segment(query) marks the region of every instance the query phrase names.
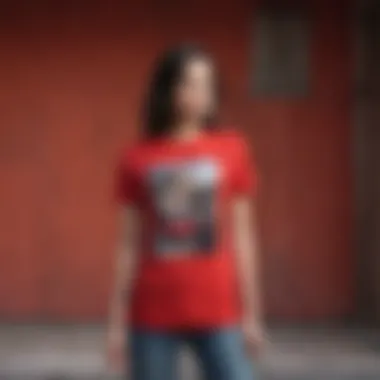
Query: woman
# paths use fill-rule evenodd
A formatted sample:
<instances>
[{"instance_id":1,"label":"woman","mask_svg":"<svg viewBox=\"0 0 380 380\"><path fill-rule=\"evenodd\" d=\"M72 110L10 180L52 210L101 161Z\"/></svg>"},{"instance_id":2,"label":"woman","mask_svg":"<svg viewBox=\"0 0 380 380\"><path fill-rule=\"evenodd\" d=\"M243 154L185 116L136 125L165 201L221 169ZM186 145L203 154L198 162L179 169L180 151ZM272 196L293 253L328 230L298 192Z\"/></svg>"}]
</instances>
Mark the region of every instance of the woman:
<instances>
[{"instance_id":1,"label":"woman","mask_svg":"<svg viewBox=\"0 0 380 380\"><path fill-rule=\"evenodd\" d=\"M145 138L123 155L118 172L117 196L122 206L120 245L117 255L115 282L110 308L110 319L108 333L108 352L111 365L115 366L124 343L127 342L127 366L133 380L177 380L176 360L179 349L183 343L192 348L197 357L207 380L252 380L251 358L263 340L259 299L258 272L255 232L256 228L252 215L252 199L256 186L255 172L243 139L234 131L219 128L215 121L218 107L217 80L214 64L209 55L195 47L183 46L166 53L159 63L151 84L145 112Z\"/></svg>"}]
</instances>

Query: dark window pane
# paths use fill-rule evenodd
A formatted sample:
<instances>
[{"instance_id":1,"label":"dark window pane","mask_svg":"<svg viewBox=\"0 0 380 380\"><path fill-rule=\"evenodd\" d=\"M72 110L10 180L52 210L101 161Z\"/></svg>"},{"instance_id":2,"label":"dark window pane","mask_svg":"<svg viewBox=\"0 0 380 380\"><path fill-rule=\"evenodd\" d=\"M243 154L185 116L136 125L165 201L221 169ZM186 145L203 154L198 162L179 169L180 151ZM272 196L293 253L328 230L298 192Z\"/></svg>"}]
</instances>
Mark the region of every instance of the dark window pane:
<instances>
[{"instance_id":1,"label":"dark window pane","mask_svg":"<svg viewBox=\"0 0 380 380\"><path fill-rule=\"evenodd\" d=\"M274 96L292 95L300 96L307 94L309 84L309 65L310 33L310 22L307 13L297 10L277 10L264 9L258 11L255 21L254 35L253 70L253 91L255 95Z\"/></svg>"}]
</instances>

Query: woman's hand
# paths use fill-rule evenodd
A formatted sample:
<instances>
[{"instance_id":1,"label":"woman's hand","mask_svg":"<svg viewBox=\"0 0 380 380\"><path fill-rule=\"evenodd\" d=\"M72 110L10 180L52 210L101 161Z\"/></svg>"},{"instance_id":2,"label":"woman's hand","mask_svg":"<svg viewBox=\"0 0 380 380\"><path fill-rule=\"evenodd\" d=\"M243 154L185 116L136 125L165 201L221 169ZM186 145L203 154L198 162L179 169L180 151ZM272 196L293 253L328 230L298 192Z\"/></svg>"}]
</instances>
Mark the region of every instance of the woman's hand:
<instances>
[{"instance_id":1,"label":"woman's hand","mask_svg":"<svg viewBox=\"0 0 380 380\"><path fill-rule=\"evenodd\" d=\"M120 233L118 247L116 253L114 283L112 289L110 300L108 326L106 340L106 359L107 369L112 373L117 374L124 373L129 364L128 345L128 324L125 317L129 314L129 296L131 292L132 284L135 278L136 270L138 259L136 252L140 252L137 244L139 241L139 230L140 222L138 212L132 207L122 208L120 215Z\"/></svg>"},{"instance_id":2,"label":"woman's hand","mask_svg":"<svg viewBox=\"0 0 380 380\"><path fill-rule=\"evenodd\" d=\"M106 343L106 355L107 371L111 374L118 374L123 373L127 366L128 358L126 347L126 334L124 329L111 326L108 330L107 334Z\"/></svg>"},{"instance_id":3,"label":"woman's hand","mask_svg":"<svg viewBox=\"0 0 380 380\"><path fill-rule=\"evenodd\" d=\"M245 347L247 352L250 357L255 357L261 353L265 347L267 341L265 333L261 325L258 323L248 321L243 323L242 330L244 341Z\"/></svg>"}]
</instances>

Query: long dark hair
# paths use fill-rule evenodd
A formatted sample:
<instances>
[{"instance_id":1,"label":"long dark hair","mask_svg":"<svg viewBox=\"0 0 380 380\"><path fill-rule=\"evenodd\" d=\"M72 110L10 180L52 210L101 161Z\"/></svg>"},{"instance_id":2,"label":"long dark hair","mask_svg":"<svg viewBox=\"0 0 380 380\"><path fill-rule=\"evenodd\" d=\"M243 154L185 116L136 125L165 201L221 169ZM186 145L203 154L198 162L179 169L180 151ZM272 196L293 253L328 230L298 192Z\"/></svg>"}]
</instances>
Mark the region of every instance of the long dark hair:
<instances>
[{"instance_id":1,"label":"long dark hair","mask_svg":"<svg viewBox=\"0 0 380 380\"><path fill-rule=\"evenodd\" d=\"M143 110L143 116L144 138L152 138L164 136L170 131L173 125L175 114L173 99L174 90L181 78L184 66L191 60L196 59L204 59L213 62L212 58L209 54L199 47L195 45L181 45L165 52L158 60L151 80ZM210 127L215 125L216 114L209 115L205 122L205 126ZM215 95L219 101L220 95L220 87L219 78L215 78Z\"/></svg>"}]
</instances>

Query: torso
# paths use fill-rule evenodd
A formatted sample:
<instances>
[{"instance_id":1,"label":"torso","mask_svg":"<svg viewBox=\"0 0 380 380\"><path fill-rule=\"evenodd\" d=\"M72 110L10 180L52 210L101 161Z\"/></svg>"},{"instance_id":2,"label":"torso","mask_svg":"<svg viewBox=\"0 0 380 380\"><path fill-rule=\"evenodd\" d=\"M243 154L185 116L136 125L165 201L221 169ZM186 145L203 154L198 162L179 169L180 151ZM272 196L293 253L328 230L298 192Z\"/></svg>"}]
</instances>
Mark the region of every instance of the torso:
<instances>
[{"instance_id":1,"label":"torso","mask_svg":"<svg viewBox=\"0 0 380 380\"><path fill-rule=\"evenodd\" d=\"M234 134L225 132L203 136L195 141L181 143L164 140L142 143L134 148L127 156L137 190L138 198L135 203L140 211L142 224L140 262L138 279L134 289L131 310L132 324L139 326L163 328L198 327L212 327L236 322L240 314L239 299L237 295L236 278L231 231L231 203L234 197L234 177L240 163L240 139Z\"/></svg>"}]
</instances>

